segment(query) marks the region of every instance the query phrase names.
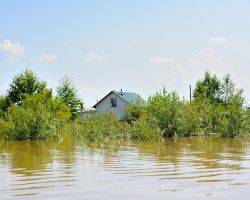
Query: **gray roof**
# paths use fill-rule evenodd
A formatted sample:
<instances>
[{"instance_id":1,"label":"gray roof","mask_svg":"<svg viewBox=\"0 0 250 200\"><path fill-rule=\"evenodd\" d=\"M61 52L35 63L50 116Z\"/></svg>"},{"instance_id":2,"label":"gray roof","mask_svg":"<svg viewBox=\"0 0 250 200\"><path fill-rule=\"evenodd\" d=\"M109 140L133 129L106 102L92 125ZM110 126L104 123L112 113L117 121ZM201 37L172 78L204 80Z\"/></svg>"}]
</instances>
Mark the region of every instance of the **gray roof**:
<instances>
[{"instance_id":1,"label":"gray roof","mask_svg":"<svg viewBox=\"0 0 250 200\"><path fill-rule=\"evenodd\" d=\"M139 103L145 105L146 103L146 101L141 97L137 94L133 92L122 92L113 90L113 91L110 92L99 101L93 106L95 108L97 104L101 102L104 99L111 93L114 93L128 103L132 104L135 103Z\"/></svg>"},{"instance_id":2,"label":"gray roof","mask_svg":"<svg viewBox=\"0 0 250 200\"><path fill-rule=\"evenodd\" d=\"M143 103L144 105L145 101L145 100L137 94L133 92L121 92L123 93L116 91L112 91L115 93L126 101L126 102L131 103Z\"/></svg>"}]
</instances>

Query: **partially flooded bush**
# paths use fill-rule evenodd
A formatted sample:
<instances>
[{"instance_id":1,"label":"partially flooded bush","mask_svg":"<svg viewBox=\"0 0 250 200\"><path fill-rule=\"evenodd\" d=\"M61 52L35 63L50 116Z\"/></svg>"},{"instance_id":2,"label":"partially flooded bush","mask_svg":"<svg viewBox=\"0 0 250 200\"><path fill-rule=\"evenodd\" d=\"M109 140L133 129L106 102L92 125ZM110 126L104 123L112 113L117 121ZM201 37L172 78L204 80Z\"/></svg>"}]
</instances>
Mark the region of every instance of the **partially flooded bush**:
<instances>
[{"instance_id":1,"label":"partially flooded bush","mask_svg":"<svg viewBox=\"0 0 250 200\"><path fill-rule=\"evenodd\" d=\"M97 141L118 140L116 139L122 140L126 140L130 139L135 140L159 140L163 139L163 135L161 130L158 126L156 122L151 119L147 118L146 116L142 116L137 119L130 124L125 121L120 121L115 114L110 111L105 113L90 116L85 119L77 121L69 127L70 132L77 136L83 140L88 141Z\"/></svg>"},{"instance_id":2,"label":"partially flooded bush","mask_svg":"<svg viewBox=\"0 0 250 200\"><path fill-rule=\"evenodd\" d=\"M189 102L184 102L183 100L182 104L181 113L180 121L181 120L179 129L181 129L178 132L178 136L188 136L197 135L202 133L201 125L202 121L201 119L202 113L200 107L200 103L195 101Z\"/></svg>"},{"instance_id":3,"label":"partially flooded bush","mask_svg":"<svg viewBox=\"0 0 250 200\"><path fill-rule=\"evenodd\" d=\"M159 127L164 131L164 137L172 137L179 134L181 130L180 131L181 123L181 114L182 102L177 94L178 93L172 92L173 93L168 93L162 92L164 93L157 93L149 98L148 103L147 110L148 114L155 118Z\"/></svg>"},{"instance_id":4,"label":"partially flooded bush","mask_svg":"<svg viewBox=\"0 0 250 200\"><path fill-rule=\"evenodd\" d=\"M149 98L147 104L143 101L139 101L134 104L130 104L125 111L125 116L123 120L119 120L115 114L110 112L92 115L83 120L77 118L79 113L82 109L82 102L77 96L76 91L70 81L66 79L58 89L58 97L53 97L52 91L46 88L46 82L40 81L32 71L27 69L24 73L18 75L14 78L6 95L0 97L0 137L3 138L17 140L35 140L58 139L64 135L70 133L88 141L108 141L112 139L152 140L160 140L166 137L182 136L205 135L217 134L223 137L234 137L244 135L250 132L250 110L245 107L243 94L242 90L236 89L234 84L229 75L221 80L214 75L206 73L204 79L197 82L194 92L194 99L191 101L182 100L176 92L158 92Z\"/></svg>"},{"instance_id":5,"label":"partially flooded bush","mask_svg":"<svg viewBox=\"0 0 250 200\"><path fill-rule=\"evenodd\" d=\"M248 107L245 112L246 114L245 113L246 117L246 121L245 125L246 129L246 133L250 134L250 108Z\"/></svg>"},{"instance_id":6,"label":"partially flooded bush","mask_svg":"<svg viewBox=\"0 0 250 200\"><path fill-rule=\"evenodd\" d=\"M220 126L222 127L221 134L224 137L235 137L247 132L247 127L244 125L247 121L247 117L245 108L243 106L244 102L244 98L239 94L232 96L232 102L225 107L224 115L225 119L225 123L222 125Z\"/></svg>"},{"instance_id":7,"label":"partially flooded bush","mask_svg":"<svg viewBox=\"0 0 250 200\"><path fill-rule=\"evenodd\" d=\"M163 138L163 132L159 127L157 123L156 119L150 118L144 114L131 124L130 129L130 138L136 140L162 140Z\"/></svg>"},{"instance_id":8,"label":"partially flooded bush","mask_svg":"<svg viewBox=\"0 0 250 200\"><path fill-rule=\"evenodd\" d=\"M20 106L12 105L8 110L4 119L2 119L0 123L1 133L2 136L8 139L19 140L35 140L56 139L60 138L60 134L64 129L66 124L70 118L70 113L66 105L61 101L57 99L53 98L50 91L41 92L43 93L28 96L23 101Z\"/></svg>"},{"instance_id":9,"label":"partially flooded bush","mask_svg":"<svg viewBox=\"0 0 250 200\"><path fill-rule=\"evenodd\" d=\"M75 123L71 129L72 132L83 140L92 141L116 139L128 139L129 137L129 124L126 122L120 122L116 115L111 112L107 112L105 113L94 115L92 115L85 119L75 122Z\"/></svg>"},{"instance_id":10,"label":"partially flooded bush","mask_svg":"<svg viewBox=\"0 0 250 200\"><path fill-rule=\"evenodd\" d=\"M130 104L126 107L125 111L125 115L123 121L125 121L129 123L130 124L140 118L141 115L145 112L146 106L145 102L137 101L137 102Z\"/></svg>"}]
</instances>

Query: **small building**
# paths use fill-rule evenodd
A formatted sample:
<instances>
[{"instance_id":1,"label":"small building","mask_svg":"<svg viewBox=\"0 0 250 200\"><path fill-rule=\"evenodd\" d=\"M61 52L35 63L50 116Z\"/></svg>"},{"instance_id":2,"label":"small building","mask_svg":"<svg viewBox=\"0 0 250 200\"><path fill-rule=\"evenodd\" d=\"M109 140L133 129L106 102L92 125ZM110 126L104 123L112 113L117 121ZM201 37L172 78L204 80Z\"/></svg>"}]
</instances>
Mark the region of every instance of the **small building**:
<instances>
[{"instance_id":1,"label":"small building","mask_svg":"<svg viewBox=\"0 0 250 200\"><path fill-rule=\"evenodd\" d=\"M130 104L137 104L135 103L145 104L145 100L142 98L137 94L133 92L123 92L122 90L119 92L114 90L110 92L94 105L93 108L95 108L97 113L100 113L105 112L110 110L117 114L118 118L121 119L124 117L126 107Z\"/></svg>"}]
</instances>

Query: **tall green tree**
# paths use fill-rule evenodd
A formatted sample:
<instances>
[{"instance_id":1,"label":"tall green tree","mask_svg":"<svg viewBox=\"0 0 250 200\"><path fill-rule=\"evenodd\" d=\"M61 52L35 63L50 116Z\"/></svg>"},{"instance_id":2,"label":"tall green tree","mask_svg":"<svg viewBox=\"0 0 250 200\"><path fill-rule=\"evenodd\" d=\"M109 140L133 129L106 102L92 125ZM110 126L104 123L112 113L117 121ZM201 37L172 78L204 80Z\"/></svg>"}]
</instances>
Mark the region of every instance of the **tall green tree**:
<instances>
[{"instance_id":1,"label":"tall green tree","mask_svg":"<svg viewBox=\"0 0 250 200\"><path fill-rule=\"evenodd\" d=\"M78 97L77 93L77 89L74 86L72 81L69 77L65 76L60 82L59 86L57 88L58 97L63 100L68 107L69 107L71 113L71 117L73 121L83 109L83 104L82 100Z\"/></svg>"},{"instance_id":2,"label":"tall green tree","mask_svg":"<svg viewBox=\"0 0 250 200\"><path fill-rule=\"evenodd\" d=\"M19 74L14 77L9 89L7 92L7 97L10 101L11 103L16 104L20 104L23 99L24 99L26 95L33 95L42 92L46 87L46 82L42 81L40 81L36 74L31 70L27 68L24 72Z\"/></svg>"},{"instance_id":3,"label":"tall green tree","mask_svg":"<svg viewBox=\"0 0 250 200\"><path fill-rule=\"evenodd\" d=\"M221 83L219 79L218 79L216 75L212 75L208 72L206 72L205 75L204 79L197 82L194 91L194 95L193 95L195 99L199 98L206 99L211 101L211 103L220 103L221 101L221 97L220 99L221 93Z\"/></svg>"}]
</instances>

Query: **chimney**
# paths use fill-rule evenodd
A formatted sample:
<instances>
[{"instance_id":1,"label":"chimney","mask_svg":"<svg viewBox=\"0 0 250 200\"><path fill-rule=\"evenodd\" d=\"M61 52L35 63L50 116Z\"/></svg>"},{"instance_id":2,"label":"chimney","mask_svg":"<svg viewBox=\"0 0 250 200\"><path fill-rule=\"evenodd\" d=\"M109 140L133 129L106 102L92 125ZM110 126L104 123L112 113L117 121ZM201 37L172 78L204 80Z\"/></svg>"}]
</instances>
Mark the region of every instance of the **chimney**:
<instances>
[{"instance_id":1,"label":"chimney","mask_svg":"<svg viewBox=\"0 0 250 200\"><path fill-rule=\"evenodd\" d=\"M122 96L123 94L123 92L121 88L120 93Z\"/></svg>"}]
</instances>

